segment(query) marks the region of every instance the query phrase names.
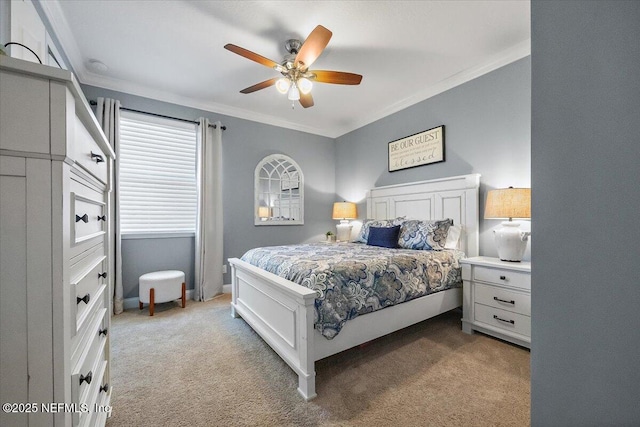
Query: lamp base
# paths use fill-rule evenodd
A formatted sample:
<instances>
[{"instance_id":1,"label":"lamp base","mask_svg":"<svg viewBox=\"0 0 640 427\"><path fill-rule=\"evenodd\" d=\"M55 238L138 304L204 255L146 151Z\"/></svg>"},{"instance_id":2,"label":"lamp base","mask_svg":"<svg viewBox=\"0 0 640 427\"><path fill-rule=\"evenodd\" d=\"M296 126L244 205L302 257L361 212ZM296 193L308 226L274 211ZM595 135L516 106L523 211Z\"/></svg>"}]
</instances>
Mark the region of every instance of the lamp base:
<instances>
[{"instance_id":1,"label":"lamp base","mask_svg":"<svg viewBox=\"0 0 640 427\"><path fill-rule=\"evenodd\" d=\"M520 225L518 222L506 221L501 223L502 227L494 230L496 246L500 260L512 262L520 262L524 255L531 232L526 232L519 229Z\"/></svg>"},{"instance_id":2,"label":"lamp base","mask_svg":"<svg viewBox=\"0 0 640 427\"><path fill-rule=\"evenodd\" d=\"M341 223L336 226L337 229L336 238L337 241L349 241L350 239L351 232L352 226L345 220L341 220Z\"/></svg>"}]
</instances>

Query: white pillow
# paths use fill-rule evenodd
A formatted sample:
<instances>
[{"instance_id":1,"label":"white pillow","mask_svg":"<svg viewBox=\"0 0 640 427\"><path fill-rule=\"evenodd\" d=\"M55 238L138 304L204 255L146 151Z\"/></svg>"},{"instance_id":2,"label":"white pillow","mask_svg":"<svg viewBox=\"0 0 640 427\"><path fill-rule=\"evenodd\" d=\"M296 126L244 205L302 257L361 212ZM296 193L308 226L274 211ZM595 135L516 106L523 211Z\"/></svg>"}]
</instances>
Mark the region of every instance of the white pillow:
<instances>
[{"instance_id":1,"label":"white pillow","mask_svg":"<svg viewBox=\"0 0 640 427\"><path fill-rule=\"evenodd\" d=\"M462 233L462 225L453 225L449 227L449 228L445 245L444 244L445 249L458 249L458 245L460 237Z\"/></svg>"}]
</instances>

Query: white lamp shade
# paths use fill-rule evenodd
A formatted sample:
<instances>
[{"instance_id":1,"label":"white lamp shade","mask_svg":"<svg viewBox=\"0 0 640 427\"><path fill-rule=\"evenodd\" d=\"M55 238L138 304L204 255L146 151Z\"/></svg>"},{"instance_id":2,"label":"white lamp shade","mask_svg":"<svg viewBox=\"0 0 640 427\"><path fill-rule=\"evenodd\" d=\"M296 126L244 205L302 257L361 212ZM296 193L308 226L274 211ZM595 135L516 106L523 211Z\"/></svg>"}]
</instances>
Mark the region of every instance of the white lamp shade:
<instances>
[{"instance_id":1,"label":"white lamp shade","mask_svg":"<svg viewBox=\"0 0 640 427\"><path fill-rule=\"evenodd\" d=\"M355 203L347 202L336 202L333 206L333 213L332 218L335 220L342 220L353 219L357 218L357 211Z\"/></svg>"}]
</instances>

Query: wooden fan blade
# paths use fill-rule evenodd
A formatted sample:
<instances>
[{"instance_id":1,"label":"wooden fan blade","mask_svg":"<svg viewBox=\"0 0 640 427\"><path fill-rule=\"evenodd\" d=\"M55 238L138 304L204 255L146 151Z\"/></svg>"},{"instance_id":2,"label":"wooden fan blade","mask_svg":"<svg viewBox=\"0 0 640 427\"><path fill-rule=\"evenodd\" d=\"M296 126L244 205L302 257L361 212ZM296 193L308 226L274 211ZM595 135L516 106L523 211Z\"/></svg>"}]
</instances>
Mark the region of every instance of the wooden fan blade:
<instances>
[{"instance_id":1,"label":"wooden fan blade","mask_svg":"<svg viewBox=\"0 0 640 427\"><path fill-rule=\"evenodd\" d=\"M273 78L262 82L246 88L240 91L241 93L246 94L254 92L271 86L275 84L278 79L279 78Z\"/></svg>"},{"instance_id":2,"label":"wooden fan blade","mask_svg":"<svg viewBox=\"0 0 640 427\"><path fill-rule=\"evenodd\" d=\"M322 70L310 70L309 72L316 76L310 80L322 83L338 84L349 85L359 85L362 79L362 76L357 74L345 72Z\"/></svg>"},{"instance_id":3,"label":"wooden fan blade","mask_svg":"<svg viewBox=\"0 0 640 427\"><path fill-rule=\"evenodd\" d=\"M321 54L327 45L332 36L332 32L326 28L320 25L318 25L310 34L301 47L295 59L294 66L299 68L302 70L306 70Z\"/></svg>"},{"instance_id":4,"label":"wooden fan blade","mask_svg":"<svg viewBox=\"0 0 640 427\"><path fill-rule=\"evenodd\" d=\"M305 108L313 107L314 103L311 93L305 94L300 93L300 97L299 101L301 105Z\"/></svg>"},{"instance_id":5,"label":"wooden fan blade","mask_svg":"<svg viewBox=\"0 0 640 427\"><path fill-rule=\"evenodd\" d=\"M238 46L231 44L227 44L223 47L230 51L253 61L270 68L276 68L280 65L274 61L257 54L253 52Z\"/></svg>"}]
</instances>

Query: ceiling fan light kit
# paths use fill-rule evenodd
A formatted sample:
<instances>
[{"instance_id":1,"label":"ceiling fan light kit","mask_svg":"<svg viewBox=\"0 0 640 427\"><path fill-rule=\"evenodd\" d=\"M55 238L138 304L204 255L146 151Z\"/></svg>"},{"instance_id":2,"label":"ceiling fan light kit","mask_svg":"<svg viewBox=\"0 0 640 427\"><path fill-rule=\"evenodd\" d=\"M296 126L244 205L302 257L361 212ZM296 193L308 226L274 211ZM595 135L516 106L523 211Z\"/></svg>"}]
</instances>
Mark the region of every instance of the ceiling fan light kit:
<instances>
[{"instance_id":1,"label":"ceiling fan light kit","mask_svg":"<svg viewBox=\"0 0 640 427\"><path fill-rule=\"evenodd\" d=\"M266 88L274 84L279 93L287 94L287 99L293 102L298 101L305 109L314 105L311 93L313 82L348 85L359 85L363 76L357 74L337 71L331 71L309 70L309 68L321 54L327 45L332 35L331 31L322 26L318 25L303 43L295 39L290 39L285 42L285 47L288 52L282 63L278 63L248 50L232 44L224 45L225 49L265 66L272 68L282 74L283 78L273 78L241 90L244 95Z\"/></svg>"}]
</instances>

